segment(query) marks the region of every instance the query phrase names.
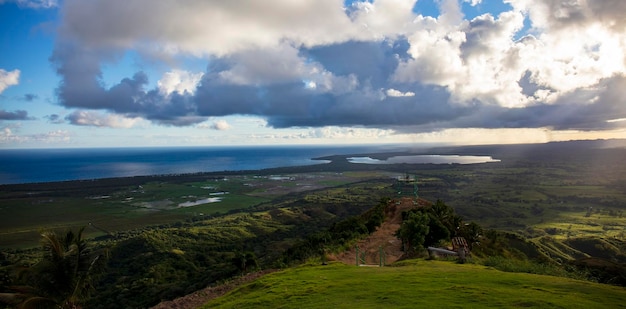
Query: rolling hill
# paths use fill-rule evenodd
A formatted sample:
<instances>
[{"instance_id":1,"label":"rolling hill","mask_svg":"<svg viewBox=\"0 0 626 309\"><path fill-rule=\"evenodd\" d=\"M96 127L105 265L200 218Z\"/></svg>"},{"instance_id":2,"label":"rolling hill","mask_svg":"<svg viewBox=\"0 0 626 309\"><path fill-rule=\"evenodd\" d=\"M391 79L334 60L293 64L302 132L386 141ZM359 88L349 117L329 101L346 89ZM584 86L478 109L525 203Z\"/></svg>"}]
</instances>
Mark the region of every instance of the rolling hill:
<instances>
[{"instance_id":1,"label":"rolling hill","mask_svg":"<svg viewBox=\"0 0 626 309\"><path fill-rule=\"evenodd\" d=\"M502 272L488 267L471 264L460 264L444 261L412 260L397 263L395 267L358 267L341 263L333 263L323 266L306 265L266 275L254 281L239 287L226 295L206 303L202 308L400 308L520 308L618 308L626 302L626 290L618 287L558 277L531 274Z\"/></svg>"}]
</instances>

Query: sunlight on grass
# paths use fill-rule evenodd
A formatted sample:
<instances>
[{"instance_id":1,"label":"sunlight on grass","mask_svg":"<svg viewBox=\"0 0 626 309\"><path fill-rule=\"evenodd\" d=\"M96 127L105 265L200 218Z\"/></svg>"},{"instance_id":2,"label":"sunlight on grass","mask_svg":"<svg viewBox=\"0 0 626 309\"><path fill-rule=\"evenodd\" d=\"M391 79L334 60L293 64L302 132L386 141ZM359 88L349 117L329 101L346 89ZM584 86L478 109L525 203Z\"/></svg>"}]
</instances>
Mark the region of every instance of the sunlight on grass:
<instances>
[{"instance_id":1,"label":"sunlight on grass","mask_svg":"<svg viewBox=\"0 0 626 309\"><path fill-rule=\"evenodd\" d=\"M374 308L392 307L397 308L502 308L515 307L610 308L622 305L626 300L626 292L621 288L549 276L501 272L487 267L468 264L461 265L449 262L429 261L408 261L397 267L371 268L349 266L342 264L332 264L325 266L304 266L265 276L207 304L203 308Z\"/></svg>"}]
</instances>

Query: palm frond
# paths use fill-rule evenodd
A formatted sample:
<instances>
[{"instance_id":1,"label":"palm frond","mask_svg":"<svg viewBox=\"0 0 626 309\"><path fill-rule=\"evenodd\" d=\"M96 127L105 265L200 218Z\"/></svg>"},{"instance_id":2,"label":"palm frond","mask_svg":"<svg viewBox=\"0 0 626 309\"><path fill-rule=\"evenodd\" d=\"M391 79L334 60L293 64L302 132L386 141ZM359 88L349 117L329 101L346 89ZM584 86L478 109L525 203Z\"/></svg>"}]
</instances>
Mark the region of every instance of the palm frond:
<instances>
[{"instance_id":1,"label":"palm frond","mask_svg":"<svg viewBox=\"0 0 626 309\"><path fill-rule=\"evenodd\" d=\"M57 307L57 303L53 300L45 297L35 296L34 296L27 299L23 302L20 304L19 308L24 309L36 309L49 308L53 308Z\"/></svg>"},{"instance_id":2,"label":"palm frond","mask_svg":"<svg viewBox=\"0 0 626 309\"><path fill-rule=\"evenodd\" d=\"M43 258L36 264L28 268L20 278L25 285L14 289L15 293L7 293L3 296L10 301L21 301L21 308L80 308L79 304L87 298L94 289L93 283L98 275L103 273L109 253L105 250L92 250L83 237L84 227L76 232L69 230L59 235L52 231L41 232L41 242L43 250Z\"/></svg>"},{"instance_id":3,"label":"palm frond","mask_svg":"<svg viewBox=\"0 0 626 309\"><path fill-rule=\"evenodd\" d=\"M62 258L65 254L65 249L63 245L59 240L55 232L49 231L45 231L40 234L42 238L41 242L44 249L44 254L48 254L50 258L55 259Z\"/></svg>"},{"instance_id":4,"label":"palm frond","mask_svg":"<svg viewBox=\"0 0 626 309\"><path fill-rule=\"evenodd\" d=\"M11 305L15 305L19 304L22 300L23 299L23 295L19 293L0 293L0 303Z\"/></svg>"}]
</instances>

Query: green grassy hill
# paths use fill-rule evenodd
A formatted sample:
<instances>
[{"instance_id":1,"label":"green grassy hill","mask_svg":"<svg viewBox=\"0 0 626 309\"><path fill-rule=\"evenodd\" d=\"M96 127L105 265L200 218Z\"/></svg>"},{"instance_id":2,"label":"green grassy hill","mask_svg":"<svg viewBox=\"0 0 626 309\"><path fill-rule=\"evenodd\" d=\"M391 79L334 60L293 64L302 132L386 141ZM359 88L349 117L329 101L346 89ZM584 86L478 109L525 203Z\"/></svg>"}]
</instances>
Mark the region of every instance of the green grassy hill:
<instances>
[{"instance_id":1,"label":"green grassy hill","mask_svg":"<svg viewBox=\"0 0 626 309\"><path fill-rule=\"evenodd\" d=\"M626 305L626 292L624 288L557 277L519 273L502 272L488 267L471 264L457 264L452 262L415 260L397 263L395 267L359 267L337 263L324 266L302 266L267 275L241 287L222 297L205 304L202 308L406 308L615 308Z\"/></svg>"}]
</instances>

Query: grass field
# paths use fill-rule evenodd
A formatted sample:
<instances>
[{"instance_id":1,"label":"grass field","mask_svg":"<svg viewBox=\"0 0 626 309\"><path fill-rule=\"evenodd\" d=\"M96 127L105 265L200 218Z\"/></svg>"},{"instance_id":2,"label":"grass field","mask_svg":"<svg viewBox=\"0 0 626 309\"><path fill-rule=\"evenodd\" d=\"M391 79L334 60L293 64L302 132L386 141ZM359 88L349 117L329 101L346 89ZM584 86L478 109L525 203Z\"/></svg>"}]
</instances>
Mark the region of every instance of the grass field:
<instances>
[{"instance_id":1,"label":"grass field","mask_svg":"<svg viewBox=\"0 0 626 309\"><path fill-rule=\"evenodd\" d=\"M558 277L503 272L486 267L470 264L458 264L451 262L415 260L401 263L395 267L358 267L335 263L324 266L303 266L267 275L203 306L202 308L406 308L609 308L622 307L626 301L626 292L623 288Z\"/></svg>"},{"instance_id":2,"label":"grass field","mask_svg":"<svg viewBox=\"0 0 626 309\"><path fill-rule=\"evenodd\" d=\"M243 209L268 202L274 198L292 193L350 184L364 179L371 178L373 174L353 173L344 176L340 173L311 173L305 174L257 176L253 174L218 177L212 176L203 181L197 181L197 177L193 177L193 181L185 182L185 176L181 176L175 181L155 181L148 178L145 182L129 185L104 186L95 191L81 190L82 183L68 183L66 191L46 189L30 190L26 184L21 191L3 189L0 185L0 248L21 248L37 246L40 231L44 229L55 229L60 231L68 228L87 227L86 236L91 237L99 236L109 232L119 232L157 225L169 224L203 216L224 214L234 210ZM219 198L218 202L205 203L187 207L180 207L181 203L191 203L209 198ZM338 190L344 192L346 188Z\"/></svg>"}]
</instances>

